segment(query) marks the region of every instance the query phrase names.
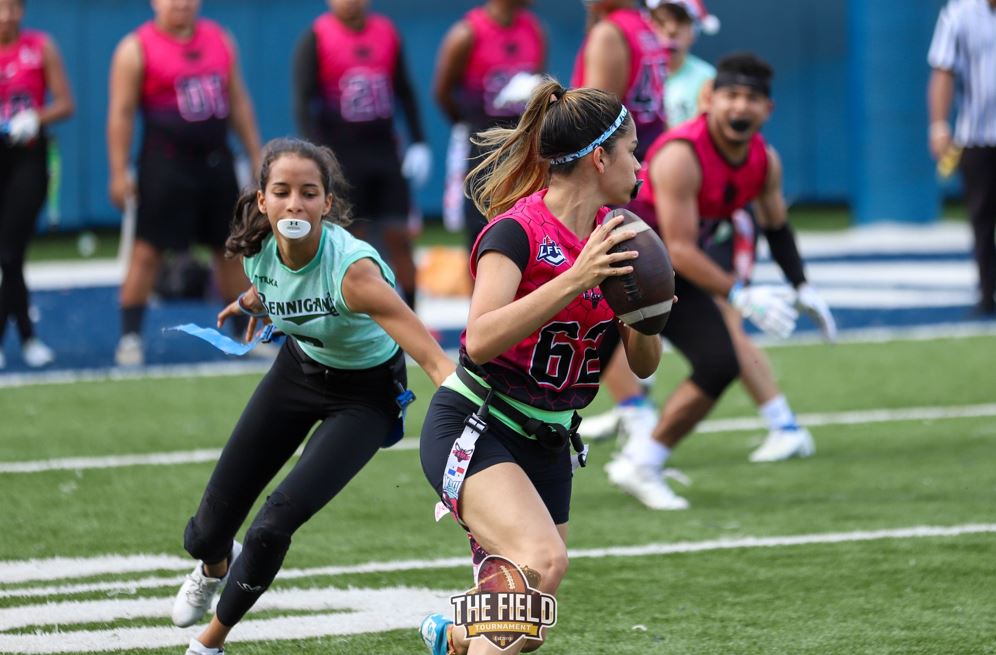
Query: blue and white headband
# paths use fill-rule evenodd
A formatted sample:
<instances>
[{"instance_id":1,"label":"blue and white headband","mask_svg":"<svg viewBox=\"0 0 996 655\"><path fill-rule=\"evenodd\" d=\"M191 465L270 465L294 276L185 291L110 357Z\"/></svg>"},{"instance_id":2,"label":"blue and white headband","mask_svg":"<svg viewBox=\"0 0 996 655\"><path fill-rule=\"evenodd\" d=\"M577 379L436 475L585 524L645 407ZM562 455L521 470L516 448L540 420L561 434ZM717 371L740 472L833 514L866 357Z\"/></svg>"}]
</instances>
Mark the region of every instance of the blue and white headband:
<instances>
[{"instance_id":1,"label":"blue and white headband","mask_svg":"<svg viewBox=\"0 0 996 655\"><path fill-rule=\"evenodd\" d=\"M612 124L598 137L590 144L577 152L551 160L551 165L558 165L568 163L574 161L583 157L594 151L594 149L601 145L612 136L617 129L622 125L628 115L627 107L623 106L618 116Z\"/></svg>"}]
</instances>

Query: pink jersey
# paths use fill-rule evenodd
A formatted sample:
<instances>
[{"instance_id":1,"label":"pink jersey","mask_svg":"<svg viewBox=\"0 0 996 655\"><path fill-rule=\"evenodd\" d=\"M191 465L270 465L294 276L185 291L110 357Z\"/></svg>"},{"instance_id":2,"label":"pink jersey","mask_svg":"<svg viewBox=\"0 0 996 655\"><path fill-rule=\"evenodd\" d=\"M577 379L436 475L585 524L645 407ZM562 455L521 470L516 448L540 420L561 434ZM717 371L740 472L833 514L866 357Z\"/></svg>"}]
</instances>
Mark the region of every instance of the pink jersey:
<instances>
[{"instance_id":1,"label":"pink jersey","mask_svg":"<svg viewBox=\"0 0 996 655\"><path fill-rule=\"evenodd\" d=\"M141 101L146 123L146 136L155 135L169 144L206 149L221 147L226 143L228 118L230 113L230 85L234 56L223 30L218 24L205 18L196 22L193 34L188 40L181 40L163 31L152 20L140 26L136 32L142 49L144 68Z\"/></svg>"},{"instance_id":2,"label":"pink jersey","mask_svg":"<svg viewBox=\"0 0 996 655\"><path fill-rule=\"evenodd\" d=\"M621 9L608 13L604 19L614 24L622 33L627 43L630 54L630 69L627 82L627 89L623 102L632 115L635 123L639 142L637 157L641 158L652 141L664 131L666 124L664 98L664 90L669 53L656 35L646 14L636 9ZM574 71L571 81L573 87L585 87L584 53L587 42L586 38L576 58Z\"/></svg>"},{"instance_id":3,"label":"pink jersey","mask_svg":"<svg viewBox=\"0 0 996 655\"><path fill-rule=\"evenodd\" d=\"M313 28L316 37L319 83L329 114L348 123L365 123L375 121L391 121L394 111L393 86L400 48L400 39L394 26L386 17L375 14L368 15L361 31L353 31L330 13L325 13L314 21Z\"/></svg>"},{"instance_id":4,"label":"pink jersey","mask_svg":"<svg viewBox=\"0 0 996 655\"><path fill-rule=\"evenodd\" d=\"M44 44L48 38L46 34L37 31L23 30L13 44L0 48L0 120L6 121L18 112L28 109L39 109L44 105L46 90L44 66Z\"/></svg>"},{"instance_id":5,"label":"pink jersey","mask_svg":"<svg viewBox=\"0 0 996 655\"><path fill-rule=\"evenodd\" d=\"M473 44L464 72L459 100L463 118L475 128L482 129L494 123L496 118L515 117L521 114L526 104L499 108L494 105L495 97L515 74L521 72L537 73L542 70L545 47L544 37L538 21L532 13L524 10L517 11L511 24L505 26L494 20L484 8L479 7L469 11L464 17L473 34Z\"/></svg>"},{"instance_id":6,"label":"pink jersey","mask_svg":"<svg viewBox=\"0 0 996 655\"><path fill-rule=\"evenodd\" d=\"M760 134L755 134L751 139L745 161L738 163L729 162L716 148L708 130L708 116L704 114L662 135L649 148L640 177L644 181L636 199L628 207L653 226L657 224L654 208L654 192L649 173L649 164L662 147L672 141L686 141L693 147L701 172L702 181L698 196L698 211L701 222L720 220L730 220L736 210L744 207L763 191L768 173L767 144Z\"/></svg>"},{"instance_id":7,"label":"pink jersey","mask_svg":"<svg viewBox=\"0 0 996 655\"><path fill-rule=\"evenodd\" d=\"M482 367L468 366L483 376L493 388L513 398L542 409L559 410L578 409L587 406L597 393L601 371L601 356L609 356L603 345L609 333L616 337L615 315L603 298L599 288L595 287L579 295L531 335ZM575 262L586 242L581 240L549 211L543 200L546 193L544 189L522 199L511 209L490 222L481 233L471 255L471 274L476 277L477 248L482 236L499 221L505 219L515 220L525 230L530 246L530 256L515 296L516 301L569 269ZM461 335L461 362L469 363L465 353L466 331ZM609 210L604 207L596 214L595 223L600 224Z\"/></svg>"}]
</instances>

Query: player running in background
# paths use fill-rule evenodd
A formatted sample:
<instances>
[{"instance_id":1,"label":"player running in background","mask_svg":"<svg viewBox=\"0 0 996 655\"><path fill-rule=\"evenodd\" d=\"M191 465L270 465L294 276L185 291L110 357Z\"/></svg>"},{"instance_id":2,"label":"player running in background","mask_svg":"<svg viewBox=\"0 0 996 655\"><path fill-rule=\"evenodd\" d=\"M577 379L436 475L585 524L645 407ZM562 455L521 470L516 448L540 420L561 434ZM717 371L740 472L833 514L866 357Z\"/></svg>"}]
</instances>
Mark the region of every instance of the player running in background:
<instances>
[{"instance_id":1,"label":"player running in background","mask_svg":"<svg viewBox=\"0 0 996 655\"><path fill-rule=\"evenodd\" d=\"M694 119L705 109L704 103L715 74L715 67L689 53L698 32L714 33L718 26L718 18L708 14L700 0L648 0L647 4L659 37L670 53L665 99L669 127L673 128ZM649 397L652 385L649 380L641 382L632 375L621 353L616 352L604 373L605 388L612 394L615 406L606 412L586 417L580 429L581 436L594 440L608 438L618 433L623 438L630 433L651 431L657 420L657 411Z\"/></svg>"},{"instance_id":2,"label":"player running in background","mask_svg":"<svg viewBox=\"0 0 996 655\"><path fill-rule=\"evenodd\" d=\"M478 161L483 153L471 140L473 135L492 127L510 127L515 125L533 89L540 81L538 74L545 70L547 49L546 36L537 18L525 8L532 4L532 0L489 0L482 5L472 9L450 28L441 45L435 73L434 94L437 104L456 129L467 133L467 137L452 145L464 152L453 157L454 170L447 170L447 194L463 203L463 222L469 251L487 221L463 191L467 161Z\"/></svg>"},{"instance_id":3,"label":"player running in background","mask_svg":"<svg viewBox=\"0 0 996 655\"><path fill-rule=\"evenodd\" d=\"M253 394L221 455L195 515L189 520L184 537L185 549L199 561L175 598L172 619L180 627L192 625L207 612L218 589L224 587L213 619L189 646L187 655L220 655L227 635L274 580L296 530L326 505L379 450L402 437L399 413L407 380L404 352L410 353L437 386L453 369L453 364L395 291L393 274L370 245L351 236L347 230L350 209L342 194L346 183L331 151L300 140L282 139L267 144L257 186L239 199L227 248L231 256L240 256L253 286L218 315L219 324L246 311L256 318L265 317L288 336L276 360ZM247 531L244 548L233 540L257 498L318 423L295 467L266 500ZM250 335L257 321L250 320Z\"/></svg>"},{"instance_id":4,"label":"player running in background","mask_svg":"<svg viewBox=\"0 0 996 655\"><path fill-rule=\"evenodd\" d=\"M647 13L639 9L637 0L586 0L589 30L577 55L571 82L572 87L593 87L613 94L624 102L634 121L639 141L637 157L642 160L650 144L666 127L664 89L667 72L668 52L658 37Z\"/></svg>"},{"instance_id":5,"label":"player running in background","mask_svg":"<svg viewBox=\"0 0 996 655\"><path fill-rule=\"evenodd\" d=\"M70 116L74 110L74 103L59 51L53 39L43 32L21 29L25 9L24 0L0 0L0 84L0 220L0 370L6 366L1 343L11 317L16 323L25 363L32 368L44 366L54 361L54 352L36 336L29 314L29 296L24 277L24 262L27 246L34 234L37 217L45 201L48 187L47 153L48 149L47 126Z\"/></svg>"},{"instance_id":6,"label":"player running in background","mask_svg":"<svg viewBox=\"0 0 996 655\"><path fill-rule=\"evenodd\" d=\"M407 73L400 35L387 17L369 12L369 0L328 0L329 11L320 15L299 41L294 59L294 104L299 132L311 141L331 147L341 162L350 188L348 195L358 221L349 228L358 238L369 238L384 255L395 272L407 303L414 308L416 290L413 251L409 226L410 198L406 177L419 187L427 181L431 170L431 152L425 140L415 95ZM394 118L396 99L404 111L411 143L400 160Z\"/></svg>"},{"instance_id":7,"label":"player running in background","mask_svg":"<svg viewBox=\"0 0 996 655\"><path fill-rule=\"evenodd\" d=\"M128 366L145 363L141 334L146 307L162 262L163 251L185 251L193 241L203 243L213 250L218 285L226 302L231 302L247 283L238 263L223 257L231 209L239 196L233 156L227 142L230 125L240 139L253 169L257 170L260 144L252 106L240 72L234 38L215 22L198 17L201 0L151 0L155 17L124 37L115 50L111 66L107 133L111 201L120 209L130 202L138 202L134 245L120 292L122 335L115 354L116 364ZM135 119L140 110L143 118L143 136L139 155L137 189L128 169Z\"/></svg>"},{"instance_id":8,"label":"player running in background","mask_svg":"<svg viewBox=\"0 0 996 655\"><path fill-rule=\"evenodd\" d=\"M690 52L698 33L715 34L719 28L719 21L715 16L708 14L701 0L646 0L657 32L669 54L667 89L665 103L668 127L674 128L693 119L705 109L704 97L711 87L710 83L716 72L715 67Z\"/></svg>"},{"instance_id":9,"label":"player running in background","mask_svg":"<svg viewBox=\"0 0 996 655\"><path fill-rule=\"evenodd\" d=\"M665 83L669 54L658 36L649 15L638 8L638 2L627 0L595 0L586 2L589 31L576 57L572 86L590 86L612 93L626 104L636 123L639 140L636 155L642 162L649 144L666 129L665 110ZM634 424L631 430L650 429L656 421L656 412L646 397L646 391L633 376L622 352L618 348L603 370L603 383L613 395L619 409L606 417L595 417L595 426L582 425L581 433L597 438L611 435L620 421Z\"/></svg>"},{"instance_id":10,"label":"player running in background","mask_svg":"<svg viewBox=\"0 0 996 655\"><path fill-rule=\"evenodd\" d=\"M492 151L471 173L470 182L477 208L491 219L471 252L471 269L476 278L467 326L461 338L460 365L435 394L425 419L421 439L421 461L426 478L470 536L475 567L487 553L503 556L540 574L536 588L554 595L568 566L566 542L572 480L571 445L578 451L576 410L588 404L597 392L601 362L621 339L635 372L645 376L658 367L661 345L657 335L645 336L620 324L597 288L606 277L633 271L624 262L637 256L635 252L608 254L610 247L635 235L630 229L611 236L621 217L602 223L610 205L624 204L636 188L638 168L634 123L615 96L593 89L567 90L551 79L537 88L516 128L488 130L480 139ZM425 618L420 633L432 653L499 653L485 640L468 641L465 630L438 614ZM490 407L486 430L465 430L465 421L485 403ZM473 456L458 470L448 463L469 448ZM504 652L519 653L521 643Z\"/></svg>"},{"instance_id":11,"label":"player running in background","mask_svg":"<svg viewBox=\"0 0 996 655\"><path fill-rule=\"evenodd\" d=\"M812 435L800 425L777 386L768 359L744 331L745 317L770 334L786 338L794 329L797 309L809 314L831 340L837 330L827 305L807 282L794 236L788 223L782 188L782 167L777 152L758 134L773 109L770 97L771 67L752 54L735 54L720 61L708 112L661 137L651 146L641 176L645 183L630 208L651 222L657 220L676 269L676 294L681 300L662 334L689 362L693 372L666 400L654 431L631 433L621 453L606 467L611 482L653 509L687 509L688 501L673 493L661 475L672 449L707 415L723 392L739 376L772 428L765 442L749 456L752 462L767 462L814 454ZM753 201L773 257L796 292L750 284L756 238L754 225L742 207Z\"/></svg>"}]
</instances>

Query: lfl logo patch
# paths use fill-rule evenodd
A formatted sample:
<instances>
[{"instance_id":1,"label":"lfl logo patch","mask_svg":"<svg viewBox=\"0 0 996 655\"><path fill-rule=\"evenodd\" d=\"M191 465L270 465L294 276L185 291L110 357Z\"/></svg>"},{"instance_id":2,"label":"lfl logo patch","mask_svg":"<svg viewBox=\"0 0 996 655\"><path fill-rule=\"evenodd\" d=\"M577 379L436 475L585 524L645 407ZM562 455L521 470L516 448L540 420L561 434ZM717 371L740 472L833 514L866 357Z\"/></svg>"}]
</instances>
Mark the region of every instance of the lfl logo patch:
<instances>
[{"instance_id":1,"label":"lfl logo patch","mask_svg":"<svg viewBox=\"0 0 996 655\"><path fill-rule=\"evenodd\" d=\"M560 247L548 236L544 236L543 241L540 243L536 259L538 261L545 261L555 267L560 265L566 261L566 259Z\"/></svg>"}]
</instances>

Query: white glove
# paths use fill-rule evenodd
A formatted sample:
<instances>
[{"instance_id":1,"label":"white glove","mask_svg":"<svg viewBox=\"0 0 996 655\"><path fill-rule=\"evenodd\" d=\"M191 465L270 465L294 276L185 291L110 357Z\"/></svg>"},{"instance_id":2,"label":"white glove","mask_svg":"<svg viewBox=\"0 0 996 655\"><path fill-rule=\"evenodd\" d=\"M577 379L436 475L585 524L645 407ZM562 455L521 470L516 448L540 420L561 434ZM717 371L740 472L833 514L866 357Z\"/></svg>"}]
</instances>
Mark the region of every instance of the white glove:
<instances>
[{"instance_id":1,"label":"white glove","mask_svg":"<svg viewBox=\"0 0 996 655\"><path fill-rule=\"evenodd\" d=\"M729 303L744 316L765 332L786 339L794 330L798 314L791 306L792 292L787 288L768 286L756 286L746 287L738 282L731 290L728 297Z\"/></svg>"},{"instance_id":2,"label":"white glove","mask_svg":"<svg viewBox=\"0 0 996 655\"><path fill-rule=\"evenodd\" d=\"M527 102L536 88L542 83L543 79L542 75L522 71L515 74L496 96L494 100L495 107L502 109Z\"/></svg>"},{"instance_id":3,"label":"white glove","mask_svg":"<svg viewBox=\"0 0 996 655\"><path fill-rule=\"evenodd\" d=\"M430 147L425 143L412 143L407 149L402 164L402 173L404 177L410 180L416 187L420 187L424 185L430 176L432 163L432 155Z\"/></svg>"},{"instance_id":4,"label":"white glove","mask_svg":"<svg viewBox=\"0 0 996 655\"><path fill-rule=\"evenodd\" d=\"M796 291L795 307L798 311L809 316L822 332L825 339L831 342L835 341L837 332L835 321L827 304L814 288L804 282Z\"/></svg>"},{"instance_id":5,"label":"white glove","mask_svg":"<svg viewBox=\"0 0 996 655\"><path fill-rule=\"evenodd\" d=\"M10 118L6 126L9 141L14 144L22 144L30 142L37 137L40 127L40 121L37 111L33 109L27 109L19 112Z\"/></svg>"}]
</instances>

